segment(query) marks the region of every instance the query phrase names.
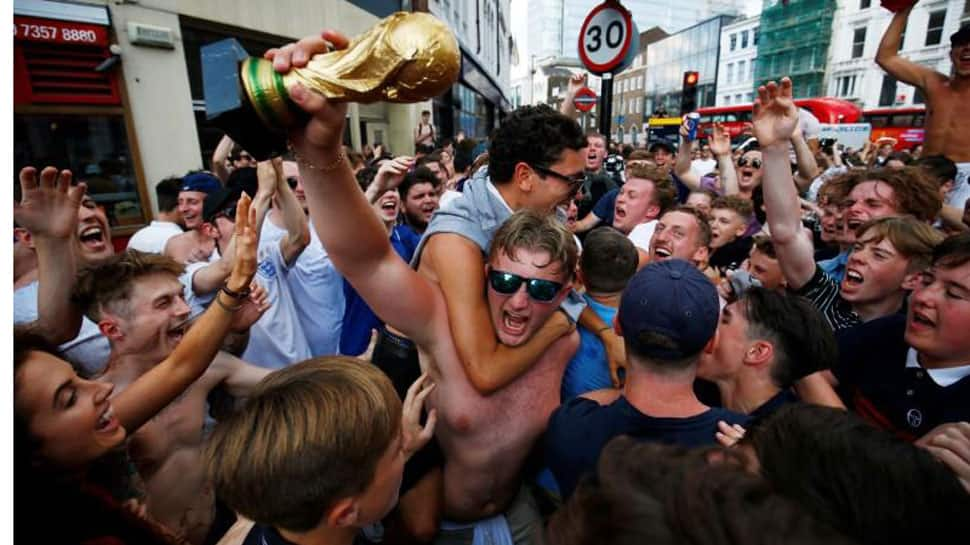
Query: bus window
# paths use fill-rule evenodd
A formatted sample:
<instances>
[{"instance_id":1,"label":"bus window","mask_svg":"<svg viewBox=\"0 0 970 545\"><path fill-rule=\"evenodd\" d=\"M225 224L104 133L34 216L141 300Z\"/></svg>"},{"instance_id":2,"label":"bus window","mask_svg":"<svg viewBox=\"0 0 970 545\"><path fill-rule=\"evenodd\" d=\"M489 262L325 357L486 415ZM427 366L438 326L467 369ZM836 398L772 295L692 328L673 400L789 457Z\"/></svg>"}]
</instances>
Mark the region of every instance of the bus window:
<instances>
[{"instance_id":1,"label":"bus window","mask_svg":"<svg viewBox=\"0 0 970 545\"><path fill-rule=\"evenodd\" d=\"M898 114L893 116L891 122L891 126L896 127L913 127L913 120L914 116L911 114Z\"/></svg>"},{"instance_id":2,"label":"bus window","mask_svg":"<svg viewBox=\"0 0 970 545\"><path fill-rule=\"evenodd\" d=\"M753 115L752 111L748 110L750 111L744 111L739 113L739 121L748 122L752 121L752 115Z\"/></svg>"},{"instance_id":3,"label":"bus window","mask_svg":"<svg viewBox=\"0 0 970 545\"><path fill-rule=\"evenodd\" d=\"M912 126L916 128L920 128L924 126L925 118L924 114L920 113L915 115L913 120L913 124Z\"/></svg>"},{"instance_id":4,"label":"bus window","mask_svg":"<svg viewBox=\"0 0 970 545\"><path fill-rule=\"evenodd\" d=\"M889 115L871 115L867 117L866 122L870 123L872 128L881 128L889 126Z\"/></svg>"}]
</instances>

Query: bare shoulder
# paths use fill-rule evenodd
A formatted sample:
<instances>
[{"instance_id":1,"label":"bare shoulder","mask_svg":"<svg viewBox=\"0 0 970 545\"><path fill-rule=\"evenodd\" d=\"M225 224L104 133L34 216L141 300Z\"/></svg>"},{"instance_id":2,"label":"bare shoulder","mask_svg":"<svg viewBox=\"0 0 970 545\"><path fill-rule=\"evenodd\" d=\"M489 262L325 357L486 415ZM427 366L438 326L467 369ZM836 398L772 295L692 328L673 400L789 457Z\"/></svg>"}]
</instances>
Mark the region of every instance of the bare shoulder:
<instances>
[{"instance_id":1,"label":"bare shoulder","mask_svg":"<svg viewBox=\"0 0 970 545\"><path fill-rule=\"evenodd\" d=\"M620 397L621 393L619 389L608 388L585 393L581 397L594 401L601 405L608 405L614 402Z\"/></svg>"}]
</instances>

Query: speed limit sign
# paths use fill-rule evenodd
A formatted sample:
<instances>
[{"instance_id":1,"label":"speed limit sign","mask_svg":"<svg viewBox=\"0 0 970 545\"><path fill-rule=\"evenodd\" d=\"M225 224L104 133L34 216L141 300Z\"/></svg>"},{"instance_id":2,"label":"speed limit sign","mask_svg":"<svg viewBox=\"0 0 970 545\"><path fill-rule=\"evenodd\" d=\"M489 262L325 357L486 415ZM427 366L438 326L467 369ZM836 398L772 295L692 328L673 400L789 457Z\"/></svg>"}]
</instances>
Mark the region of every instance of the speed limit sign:
<instances>
[{"instance_id":1,"label":"speed limit sign","mask_svg":"<svg viewBox=\"0 0 970 545\"><path fill-rule=\"evenodd\" d=\"M608 0L590 10L581 28L578 46L580 58L587 69L594 73L618 72L630 64L637 50L639 39L638 33L630 12L615 0Z\"/></svg>"}]
</instances>

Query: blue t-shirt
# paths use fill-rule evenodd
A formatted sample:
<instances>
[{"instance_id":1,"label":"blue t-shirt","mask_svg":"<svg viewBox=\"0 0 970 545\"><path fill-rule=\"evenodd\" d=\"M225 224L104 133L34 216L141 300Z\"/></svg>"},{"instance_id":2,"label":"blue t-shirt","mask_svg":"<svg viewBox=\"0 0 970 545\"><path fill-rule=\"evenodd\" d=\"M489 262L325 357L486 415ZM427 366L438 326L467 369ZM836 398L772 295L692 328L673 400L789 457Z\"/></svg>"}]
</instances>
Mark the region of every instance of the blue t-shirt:
<instances>
[{"instance_id":1,"label":"blue t-shirt","mask_svg":"<svg viewBox=\"0 0 970 545\"><path fill-rule=\"evenodd\" d=\"M840 252L836 257L818 262L817 264L823 271L826 275L833 279L838 283L841 283L844 278L849 254L848 250Z\"/></svg>"},{"instance_id":2,"label":"blue t-shirt","mask_svg":"<svg viewBox=\"0 0 970 545\"><path fill-rule=\"evenodd\" d=\"M545 437L545 451L546 461L555 477L564 500L569 497L584 474L594 471L602 449L612 438L626 434L638 440L677 444L690 447L716 444L717 421L723 420L730 424L746 425L750 417L721 408L712 408L698 415L685 418L656 418L641 413L622 396L609 405L601 405L595 401L580 397L572 399L558 408L551 417Z\"/></svg>"},{"instance_id":3,"label":"blue t-shirt","mask_svg":"<svg viewBox=\"0 0 970 545\"><path fill-rule=\"evenodd\" d=\"M597 202L594 206L592 211L601 221L603 225L611 226L612 224L615 207L615 203L620 189L616 188L604 194Z\"/></svg>"},{"instance_id":4,"label":"blue t-shirt","mask_svg":"<svg viewBox=\"0 0 970 545\"><path fill-rule=\"evenodd\" d=\"M605 348L602 342L596 334L580 326L578 329L580 337L580 344L575 355L569 363L564 373L561 389L561 398L563 402L585 393L592 391L611 387L612 383L609 370L609 366ZM583 295L586 302L606 324L611 324L618 309L597 302L587 295Z\"/></svg>"},{"instance_id":5,"label":"blue t-shirt","mask_svg":"<svg viewBox=\"0 0 970 545\"><path fill-rule=\"evenodd\" d=\"M340 347L340 354L346 355L357 356L365 352L370 342L372 330L383 326L383 321L378 318L364 300L345 278L343 284L345 300L345 310L341 332ZM390 241L393 248L406 262L410 262L421 238L411 227L404 225L397 225L391 232Z\"/></svg>"}]
</instances>

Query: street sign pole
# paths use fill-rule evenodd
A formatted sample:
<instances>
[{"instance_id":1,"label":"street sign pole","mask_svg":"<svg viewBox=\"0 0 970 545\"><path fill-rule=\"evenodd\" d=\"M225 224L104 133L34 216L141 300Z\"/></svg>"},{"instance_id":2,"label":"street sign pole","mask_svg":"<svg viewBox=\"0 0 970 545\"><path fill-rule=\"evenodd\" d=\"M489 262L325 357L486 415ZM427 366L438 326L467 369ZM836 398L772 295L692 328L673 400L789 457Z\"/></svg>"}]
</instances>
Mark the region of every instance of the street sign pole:
<instances>
[{"instance_id":1,"label":"street sign pole","mask_svg":"<svg viewBox=\"0 0 970 545\"><path fill-rule=\"evenodd\" d=\"M608 142L612 140L611 126L612 112L612 96L613 80L612 73L607 72L601 75L601 80L599 122L598 129L600 133L604 135Z\"/></svg>"}]
</instances>

